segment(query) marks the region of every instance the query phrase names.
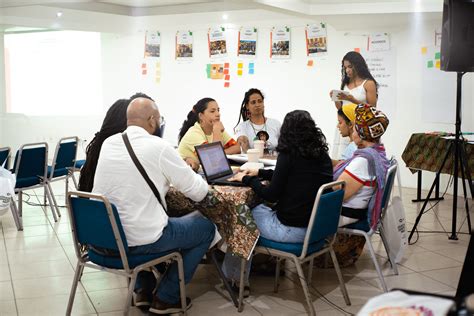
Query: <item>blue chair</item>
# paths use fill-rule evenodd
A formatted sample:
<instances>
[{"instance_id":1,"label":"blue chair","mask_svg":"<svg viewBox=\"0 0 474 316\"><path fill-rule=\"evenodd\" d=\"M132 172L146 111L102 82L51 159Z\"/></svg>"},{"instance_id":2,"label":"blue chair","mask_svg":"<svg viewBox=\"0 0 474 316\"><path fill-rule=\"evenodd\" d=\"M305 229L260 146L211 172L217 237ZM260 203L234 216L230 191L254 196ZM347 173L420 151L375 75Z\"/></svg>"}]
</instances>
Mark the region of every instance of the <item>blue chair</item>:
<instances>
[{"instance_id":1,"label":"blue chair","mask_svg":"<svg viewBox=\"0 0 474 316\"><path fill-rule=\"evenodd\" d=\"M67 193L67 203L77 259L75 274L68 303L66 315L70 315L72 310L75 295L78 283L82 276L85 267L113 273L127 277L129 281L128 293L124 309L124 315L127 315L130 307L134 288L138 273L145 270L154 270L154 266L160 263L168 261L176 261L178 265L182 311L186 315L186 301L183 262L180 252L166 252L158 254L144 255L130 255L125 234L116 207L107 200L104 196L77 191L72 191ZM103 254L99 249L116 254L112 256Z\"/></svg>"},{"instance_id":2,"label":"blue chair","mask_svg":"<svg viewBox=\"0 0 474 316\"><path fill-rule=\"evenodd\" d=\"M0 167L3 167L8 170L9 168L8 159L10 155L10 151L11 151L10 147L2 147L4 148L0 148Z\"/></svg>"},{"instance_id":3,"label":"blue chair","mask_svg":"<svg viewBox=\"0 0 474 316\"><path fill-rule=\"evenodd\" d=\"M68 189L68 182L72 175L72 170L75 166L78 141L78 137L74 136L70 137L61 138L57 144L54 156L52 165L48 166L47 179L47 184L50 191L56 213L61 216L56 199L56 198L52 189L51 182L61 180L65 180L65 192L67 195Z\"/></svg>"},{"instance_id":4,"label":"blue chair","mask_svg":"<svg viewBox=\"0 0 474 316\"><path fill-rule=\"evenodd\" d=\"M18 193L18 208L14 199L12 199L12 207L20 219L19 222L16 222L18 230L23 230L21 221L22 213L22 191L38 188L44 188L46 196L49 202L55 223L57 221L57 217L52 205L51 195L47 183L47 168L48 148L48 144L44 142L38 143L23 144L16 153L13 172L16 176L15 193Z\"/></svg>"},{"instance_id":5,"label":"blue chair","mask_svg":"<svg viewBox=\"0 0 474 316\"><path fill-rule=\"evenodd\" d=\"M306 299L311 316L316 314L312 303L308 286L311 282L313 265L314 258L329 252L331 256L339 281L341 290L347 305L351 304L339 266L335 253L332 247L335 239L338 228L338 224L344 196L345 183L343 180L326 184L320 187L316 196L307 230L307 232L303 243L285 243L273 241L260 236L255 252L269 254L278 258L277 262L274 292L278 291L278 282L280 271L280 259L289 259L293 261L296 267ZM308 278L305 277L302 267L304 262L309 262Z\"/></svg>"},{"instance_id":6,"label":"blue chair","mask_svg":"<svg viewBox=\"0 0 474 316\"><path fill-rule=\"evenodd\" d=\"M380 280L382 288L384 292L388 291L381 269L378 263L372 243L371 238L375 233L379 233L392 268L395 274L398 275L397 265L394 259L391 257L388 245L384 232L382 220L386 213L392 190L398 166L397 161L393 158L390 163L390 166L387 172L382 200L382 208L376 229L371 229L367 220L361 220L355 223L339 228L339 232L351 235L357 235L364 236L367 245L378 276Z\"/></svg>"}]
</instances>

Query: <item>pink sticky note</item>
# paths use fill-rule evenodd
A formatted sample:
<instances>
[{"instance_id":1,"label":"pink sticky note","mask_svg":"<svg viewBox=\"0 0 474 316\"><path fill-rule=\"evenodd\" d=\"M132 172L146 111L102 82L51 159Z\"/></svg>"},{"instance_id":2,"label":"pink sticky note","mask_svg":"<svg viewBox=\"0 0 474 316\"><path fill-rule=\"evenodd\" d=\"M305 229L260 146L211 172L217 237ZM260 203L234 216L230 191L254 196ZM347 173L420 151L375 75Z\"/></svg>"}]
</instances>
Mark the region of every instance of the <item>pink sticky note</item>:
<instances>
[{"instance_id":1,"label":"pink sticky note","mask_svg":"<svg viewBox=\"0 0 474 316\"><path fill-rule=\"evenodd\" d=\"M360 53L360 48L354 48L354 51Z\"/></svg>"},{"instance_id":2,"label":"pink sticky note","mask_svg":"<svg viewBox=\"0 0 474 316\"><path fill-rule=\"evenodd\" d=\"M224 86L225 88L229 88L230 84L230 82L226 81L228 82L225 82Z\"/></svg>"},{"instance_id":3,"label":"pink sticky note","mask_svg":"<svg viewBox=\"0 0 474 316\"><path fill-rule=\"evenodd\" d=\"M229 69L227 68L225 68L223 73L226 75L230 74L229 73Z\"/></svg>"},{"instance_id":4,"label":"pink sticky note","mask_svg":"<svg viewBox=\"0 0 474 316\"><path fill-rule=\"evenodd\" d=\"M225 75L225 80L228 81L230 80L230 75Z\"/></svg>"},{"instance_id":5,"label":"pink sticky note","mask_svg":"<svg viewBox=\"0 0 474 316\"><path fill-rule=\"evenodd\" d=\"M141 68L146 68L146 63L142 63Z\"/></svg>"},{"instance_id":6,"label":"pink sticky note","mask_svg":"<svg viewBox=\"0 0 474 316\"><path fill-rule=\"evenodd\" d=\"M229 63L225 63L224 66L224 68L229 68Z\"/></svg>"},{"instance_id":7,"label":"pink sticky note","mask_svg":"<svg viewBox=\"0 0 474 316\"><path fill-rule=\"evenodd\" d=\"M142 69L142 75L146 75L147 74L147 70L146 69Z\"/></svg>"}]
</instances>

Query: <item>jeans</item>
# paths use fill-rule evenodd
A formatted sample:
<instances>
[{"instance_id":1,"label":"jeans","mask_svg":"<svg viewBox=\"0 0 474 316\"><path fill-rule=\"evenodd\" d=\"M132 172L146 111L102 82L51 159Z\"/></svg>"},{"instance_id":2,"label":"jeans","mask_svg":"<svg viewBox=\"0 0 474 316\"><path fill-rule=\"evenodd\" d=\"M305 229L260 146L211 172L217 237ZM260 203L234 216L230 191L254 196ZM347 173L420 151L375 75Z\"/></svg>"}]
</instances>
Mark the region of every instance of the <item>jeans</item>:
<instances>
[{"instance_id":1,"label":"jeans","mask_svg":"<svg viewBox=\"0 0 474 316\"><path fill-rule=\"evenodd\" d=\"M304 240L307 228L287 226L281 223L277 217L276 212L264 204L261 204L252 209L253 217L260 232L260 236L274 241L288 243L302 243ZM240 280L241 257L233 256L231 253L227 252L224 259L222 269L227 278L237 281ZM246 285L248 284L251 262L251 258L247 263L245 271L244 280Z\"/></svg>"},{"instance_id":2,"label":"jeans","mask_svg":"<svg viewBox=\"0 0 474 316\"><path fill-rule=\"evenodd\" d=\"M213 223L198 212L194 212L185 216L178 218L168 218L168 224L164 229L161 237L155 242L151 244L138 246L130 248L130 253L134 255L141 254L152 254L179 250L183 258L185 284L189 283L196 269L202 258L207 251L214 237L215 231L215 227ZM177 262L173 262L162 277L157 289L156 295L160 301L171 304L179 303L180 298L180 294ZM142 289L147 292L151 292L156 285L156 280L153 273L143 271L138 274L135 290Z\"/></svg>"}]
</instances>

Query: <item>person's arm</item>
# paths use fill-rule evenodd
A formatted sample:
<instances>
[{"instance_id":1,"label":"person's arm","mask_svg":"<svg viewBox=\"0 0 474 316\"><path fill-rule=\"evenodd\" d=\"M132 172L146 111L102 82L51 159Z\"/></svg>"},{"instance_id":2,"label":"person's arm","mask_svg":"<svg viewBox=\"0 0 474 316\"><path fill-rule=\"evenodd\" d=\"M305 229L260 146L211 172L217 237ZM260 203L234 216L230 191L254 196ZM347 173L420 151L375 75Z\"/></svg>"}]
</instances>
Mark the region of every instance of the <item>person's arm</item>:
<instances>
[{"instance_id":1,"label":"person's arm","mask_svg":"<svg viewBox=\"0 0 474 316\"><path fill-rule=\"evenodd\" d=\"M346 183L344 197L344 201L346 201L349 199L362 188L363 184L355 179L347 173L343 172L336 181L345 181Z\"/></svg>"},{"instance_id":2,"label":"person's arm","mask_svg":"<svg viewBox=\"0 0 474 316\"><path fill-rule=\"evenodd\" d=\"M221 134L221 138L222 142L224 145L224 150L226 154L238 154L241 152L240 147L240 145L225 131L224 130Z\"/></svg>"},{"instance_id":3,"label":"person's arm","mask_svg":"<svg viewBox=\"0 0 474 316\"><path fill-rule=\"evenodd\" d=\"M272 180L273 175L274 171L275 170L269 169L259 169L258 172L258 177L262 179L263 180Z\"/></svg>"},{"instance_id":4,"label":"person's arm","mask_svg":"<svg viewBox=\"0 0 474 316\"><path fill-rule=\"evenodd\" d=\"M247 136L243 135L237 138L237 142L240 146L241 150L241 152L246 153L249 148L249 140Z\"/></svg>"},{"instance_id":5,"label":"person's arm","mask_svg":"<svg viewBox=\"0 0 474 316\"><path fill-rule=\"evenodd\" d=\"M371 80L367 80L365 84L364 83L364 87L366 91L366 95L367 103L370 105L375 107L377 104L377 91L375 82Z\"/></svg>"}]
</instances>

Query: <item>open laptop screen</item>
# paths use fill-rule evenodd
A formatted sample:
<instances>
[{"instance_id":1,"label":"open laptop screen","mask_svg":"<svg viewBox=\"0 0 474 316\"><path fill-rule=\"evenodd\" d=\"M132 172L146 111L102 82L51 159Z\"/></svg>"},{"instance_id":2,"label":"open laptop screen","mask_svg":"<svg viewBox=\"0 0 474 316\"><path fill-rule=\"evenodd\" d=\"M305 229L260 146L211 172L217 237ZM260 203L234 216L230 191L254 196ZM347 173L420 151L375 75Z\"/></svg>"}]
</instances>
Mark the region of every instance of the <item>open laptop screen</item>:
<instances>
[{"instance_id":1,"label":"open laptop screen","mask_svg":"<svg viewBox=\"0 0 474 316\"><path fill-rule=\"evenodd\" d=\"M206 144L195 147L197 153L203 169L207 179L213 179L232 174L232 170L228 162L223 148L220 142L215 142Z\"/></svg>"}]
</instances>

